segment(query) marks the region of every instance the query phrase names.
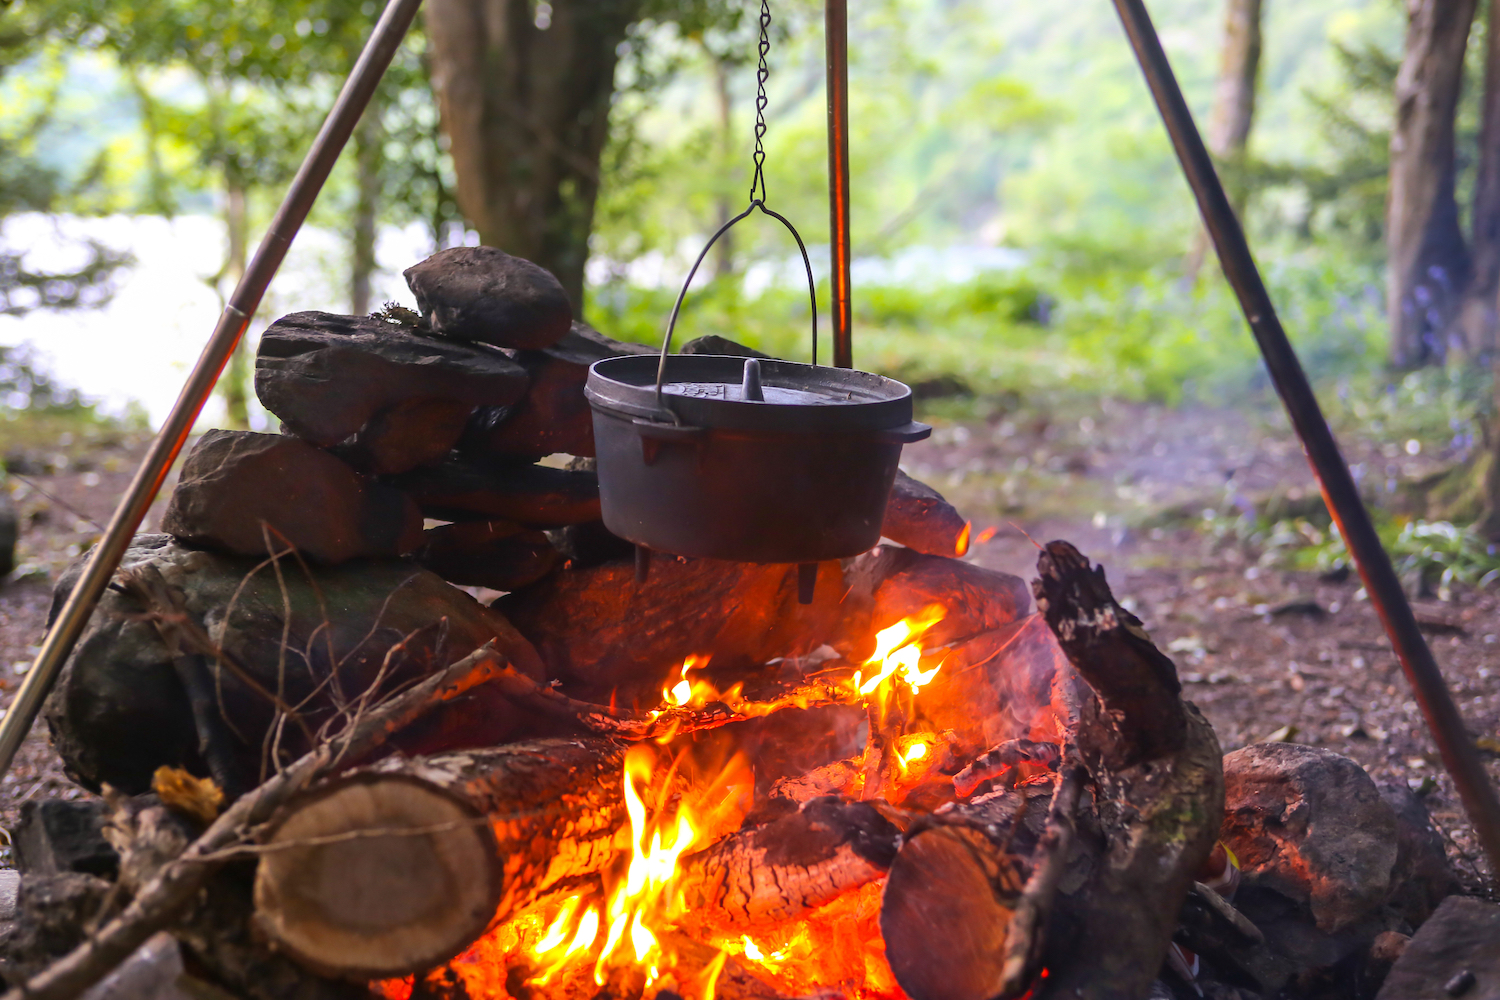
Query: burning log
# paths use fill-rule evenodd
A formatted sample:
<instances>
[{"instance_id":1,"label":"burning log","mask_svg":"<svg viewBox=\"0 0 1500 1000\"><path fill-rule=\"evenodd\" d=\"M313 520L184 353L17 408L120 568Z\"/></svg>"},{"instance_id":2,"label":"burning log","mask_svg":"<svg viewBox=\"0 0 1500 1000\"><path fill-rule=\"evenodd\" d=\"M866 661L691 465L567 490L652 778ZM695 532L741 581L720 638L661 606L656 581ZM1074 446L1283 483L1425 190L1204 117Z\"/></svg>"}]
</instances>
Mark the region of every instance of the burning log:
<instances>
[{"instance_id":1,"label":"burning log","mask_svg":"<svg viewBox=\"0 0 1500 1000\"><path fill-rule=\"evenodd\" d=\"M882 904L882 925L892 969L912 1000L986 1000L1017 997L1032 988L1043 998L1141 996L1156 975L1191 881L1212 847L1223 808L1223 778L1217 739L1198 711L1182 702L1173 663L1153 646L1137 620L1115 602L1102 574L1068 543L1054 541L1042 551L1035 588L1039 608L1063 652L1096 694L1069 723L1070 743L1044 828L1036 829L1030 798L1044 794L1033 784L1002 790L944 810L908 838L891 869ZM963 776L965 785L1002 773L1010 757L1021 763L1018 745L1001 749ZM1086 766L1093 800L1081 799ZM1043 982L1034 979L1044 967L1052 972Z\"/></svg>"},{"instance_id":2,"label":"burning log","mask_svg":"<svg viewBox=\"0 0 1500 1000\"><path fill-rule=\"evenodd\" d=\"M708 849L685 858L682 885L685 914L681 925L687 930L739 931L794 920L854 889L882 878L894 859L906 819L882 803L850 802L829 797L812 799L795 812L764 825L726 838Z\"/></svg>"},{"instance_id":3,"label":"burning log","mask_svg":"<svg viewBox=\"0 0 1500 1000\"><path fill-rule=\"evenodd\" d=\"M389 978L423 970L456 956L496 920L502 920L560 883L600 872L618 856L627 816L619 782L623 745L606 739L538 741L467 753L388 761L321 786L286 807L269 836L256 875L255 904L257 924L298 960L323 973L357 979Z\"/></svg>"}]
</instances>

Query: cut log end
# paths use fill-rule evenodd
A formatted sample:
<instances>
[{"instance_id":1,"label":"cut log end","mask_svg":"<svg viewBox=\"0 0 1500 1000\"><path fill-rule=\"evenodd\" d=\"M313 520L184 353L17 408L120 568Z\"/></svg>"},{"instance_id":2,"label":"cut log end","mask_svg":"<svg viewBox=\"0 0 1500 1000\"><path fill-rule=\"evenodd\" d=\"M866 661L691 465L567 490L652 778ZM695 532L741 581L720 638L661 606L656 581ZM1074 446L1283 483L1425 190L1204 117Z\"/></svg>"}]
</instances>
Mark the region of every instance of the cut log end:
<instances>
[{"instance_id":1,"label":"cut log end","mask_svg":"<svg viewBox=\"0 0 1500 1000\"><path fill-rule=\"evenodd\" d=\"M502 882L493 835L485 818L455 796L402 775L367 774L301 800L272 834L258 868L255 887L256 910L263 929L285 949L309 966L326 973L356 979L390 978L416 972L450 959L481 934L496 913Z\"/></svg>"},{"instance_id":2,"label":"cut log end","mask_svg":"<svg viewBox=\"0 0 1500 1000\"><path fill-rule=\"evenodd\" d=\"M1019 873L999 866L1002 858L977 831L960 827L934 827L905 842L892 865L883 893L880 923L888 960L897 981L912 1000L991 1000L1003 991L1005 945L1021 887Z\"/></svg>"}]
</instances>

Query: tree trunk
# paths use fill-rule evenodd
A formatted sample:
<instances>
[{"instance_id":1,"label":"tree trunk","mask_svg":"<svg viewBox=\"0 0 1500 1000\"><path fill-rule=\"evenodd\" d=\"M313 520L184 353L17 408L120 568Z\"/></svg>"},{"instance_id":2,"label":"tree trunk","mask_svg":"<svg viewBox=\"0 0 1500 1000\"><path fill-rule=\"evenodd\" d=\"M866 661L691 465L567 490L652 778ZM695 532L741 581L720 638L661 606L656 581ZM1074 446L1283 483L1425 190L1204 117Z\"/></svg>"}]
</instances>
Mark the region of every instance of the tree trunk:
<instances>
[{"instance_id":1,"label":"tree trunk","mask_svg":"<svg viewBox=\"0 0 1500 1000\"><path fill-rule=\"evenodd\" d=\"M1439 360L1447 353L1449 335L1455 332L1459 302L1472 271L1455 198L1455 117L1464 70L1464 57L1477 0L1407 0L1409 20L1403 62L1396 81L1396 118L1391 137L1386 232L1388 252L1387 308L1391 330L1391 362L1406 369Z\"/></svg>"},{"instance_id":2,"label":"tree trunk","mask_svg":"<svg viewBox=\"0 0 1500 1000\"><path fill-rule=\"evenodd\" d=\"M588 241L600 180L599 163L606 138L618 48L639 9L640 0L557 0L546 17L527 0L433 0L426 7L426 24L431 42L433 81L457 176L456 200L484 243L533 261L553 272L564 286L577 314L581 314Z\"/></svg>"},{"instance_id":3,"label":"tree trunk","mask_svg":"<svg viewBox=\"0 0 1500 1000\"><path fill-rule=\"evenodd\" d=\"M248 239L247 192L244 183L231 179L227 185L225 214L228 244L227 257L224 272L231 290L237 285L246 270ZM230 357L219 387L224 399L226 425L233 429L249 429L248 390L251 373L248 348L243 339Z\"/></svg>"},{"instance_id":4,"label":"tree trunk","mask_svg":"<svg viewBox=\"0 0 1500 1000\"><path fill-rule=\"evenodd\" d=\"M1208 129L1208 146L1226 174L1226 186L1235 212L1243 217L1247 194L1243 174L1246 149L1253 122L1262 49L1262 0L1227 0L1224 36L1220 68ZM1194 283L1210 246L1207 231L1200 226L1184 267L1184 277L1189 284Z\"/></svg>"},{"instance_id":5,"label":"tree trunk","mask_svg":"<svg viewBox=\"0 0 1500 1000\"><path fill-rule=\"evenodd\" d=\"M359 122L354 135L357 178L357 196L353 229L350 296L352 315L366 316L371 311L371 280L376 267L377 216L381 191L384 134L378 90Z\"/></svg>"},{"instance_id":6,"label":"tree trunk","mask_svg":"<svg viewBox=\"0 0 1500 1000\"><path fill-rule=\"evenodd\" d=\"M1482 120L1472 210L1471 277L1465 290L1458 321L1462 344L1468 357L1475 358L1491 354L1497 346L1496 330L1500 327L1500 315L1497 311L1497 295L1500 291L1500 0L1490 0L1486 44Z\"/></svg>"}]
</instances>

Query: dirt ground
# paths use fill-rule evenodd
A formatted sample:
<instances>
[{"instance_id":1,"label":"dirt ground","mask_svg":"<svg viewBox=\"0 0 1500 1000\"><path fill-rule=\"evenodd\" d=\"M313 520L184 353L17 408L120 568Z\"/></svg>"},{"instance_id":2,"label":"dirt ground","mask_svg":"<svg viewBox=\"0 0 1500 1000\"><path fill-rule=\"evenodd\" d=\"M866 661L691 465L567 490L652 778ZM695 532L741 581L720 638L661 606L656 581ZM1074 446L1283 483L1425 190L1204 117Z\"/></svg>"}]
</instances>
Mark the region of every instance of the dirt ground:
<instances>
[{"instance_id":1,"label":"dirt ground","mask_svg":"<svg viewBox=\"0 0 1500 1000\"><path fill-rule=\"evenodd\" d=\"M1273 502L1289 510L1316 504L1316 489L1299 447L1276 410L1185 410L1097 402L1066 413L968 407L964 418L938 419L934 439L909 448L903 463L910 473L939 489L974 521L972 560L1030 578L1034 573L1036 541L1065 538L1105 566L1114 589L1177 662L1188 695L1214 723L1225 752L1260 740L1281 739L1334 749L1359 761L1379 781L1399 781L1423 792L1463 880L1477 892L1484 881L1484 864L1404 678L1356 577L1288 571L1269 563L1206 517ZM54 579L91 542L127 484L144 442L118 434L99 443L67 440L6 455L14 494L24 517L19 570L0 587L0 705L7 705L41 637ZM1418 612L1472 734L1481 743L1492 777L1500 779L1500 593L1455 590L1450 601L1419 601ZM66 781L39 726L0 785L0 827L15 823L21 803L40 796L84 794ZM1440 456L1413 455L1389 440L1345 440L1347 453L1360 471L1374 470L1388 481L1416 479L1438 467Z\"/></svg>"}]
</instances>

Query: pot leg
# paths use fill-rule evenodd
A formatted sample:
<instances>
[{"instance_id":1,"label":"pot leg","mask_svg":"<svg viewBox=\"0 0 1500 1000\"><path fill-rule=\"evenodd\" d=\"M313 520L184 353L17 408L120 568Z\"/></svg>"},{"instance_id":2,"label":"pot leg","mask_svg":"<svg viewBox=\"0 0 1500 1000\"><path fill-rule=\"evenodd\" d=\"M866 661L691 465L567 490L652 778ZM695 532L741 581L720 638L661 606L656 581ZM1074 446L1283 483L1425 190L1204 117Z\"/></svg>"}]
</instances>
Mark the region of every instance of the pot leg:
<instances>
[{"instance_id":1,"label":"pot leg","mask_svg":"<svg viewBox=\"0 0 1500 1000\"><path fill-rule=\"evenodd\" d=\"M813 601L814 591L818 573L818 562L798 564L798 600L801 605L810 605Z\"/></svg>"},{"instance_id":2,"label":"pot leg","mask_svg":"<svg viewBox=\"0 0 1500 1000\"><path fill-rule=\"evenodd\" d=\"M649 574L651 555L650 550L642 545L635 545L635 581L638 586L644 585L647 581Z\"/></svg>"}]
</instances>

